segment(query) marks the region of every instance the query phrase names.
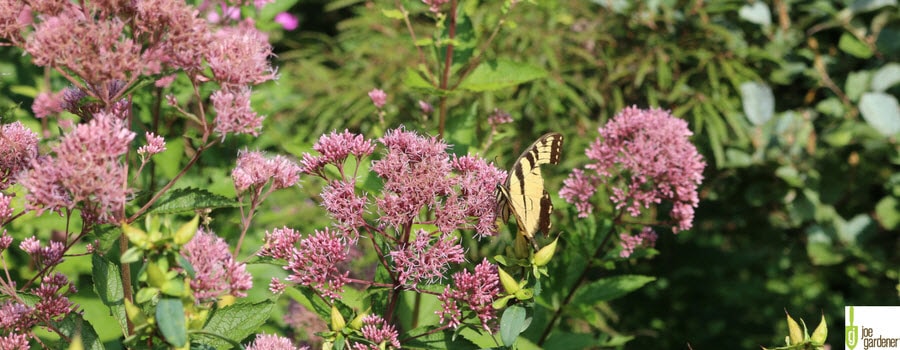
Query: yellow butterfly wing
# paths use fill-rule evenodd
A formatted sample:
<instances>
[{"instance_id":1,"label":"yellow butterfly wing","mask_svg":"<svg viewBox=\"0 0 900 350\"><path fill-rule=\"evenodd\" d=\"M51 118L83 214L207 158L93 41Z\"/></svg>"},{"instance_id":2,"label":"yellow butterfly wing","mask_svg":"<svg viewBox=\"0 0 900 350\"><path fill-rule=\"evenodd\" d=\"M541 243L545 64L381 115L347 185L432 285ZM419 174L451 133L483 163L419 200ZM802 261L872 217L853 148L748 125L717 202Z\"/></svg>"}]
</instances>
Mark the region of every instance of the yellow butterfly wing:
<instances>
[{"instance_id":1,"label":"yellow butterfly wing","mask_svg":"<svg viewBox=\"0 0 900 350\"><path fill-rule=\"evenodd\" d=\"M539 138L520 155L510 171L504 185L498 188L498 200L501 216L504 221L508 220L511 211L515 217L520 231L527 239L533 242L534 235L538 232L548 233L551 225L550 220L552 209L552 204L545 188L540 166L544 164L558 164L560 159L563 137L560 133L547 133Z\"/></svg>"}]
</instances>

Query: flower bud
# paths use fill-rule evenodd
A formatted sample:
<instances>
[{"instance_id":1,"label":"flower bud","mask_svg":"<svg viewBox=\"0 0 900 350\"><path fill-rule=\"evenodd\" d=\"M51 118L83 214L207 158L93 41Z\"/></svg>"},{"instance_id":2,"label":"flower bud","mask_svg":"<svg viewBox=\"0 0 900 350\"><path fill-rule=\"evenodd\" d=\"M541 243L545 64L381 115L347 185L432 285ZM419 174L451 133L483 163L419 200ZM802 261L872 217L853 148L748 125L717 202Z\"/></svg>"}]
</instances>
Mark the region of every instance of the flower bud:
<instances>
[{"instance_id":1,"label":"flower bud","mask_svg":"<svg viewBox=\"0 0 900 350\"><path fill-rule=\"evenodd\" d=\"M786 312L786 315L789 332L789 345L795 345L801 343L804 339L804 335L803 331L798 323Z\"/></svg>"},{"instance_id":2,"label":"flower bud","mask_svg":"<svg viewBox=\"0 0 900 350\"><path fill-rule=\"evenodd\" d=\"M827 326L825 320L824 313L821 318L820 322L814 331L810 339L815 344L824 344L827 338Z\"/></svg>"},{"instance_id":3,"label":"flower bud","mask_svg":"<svg viewBox=\"0 0 900 350\"><path fill-rule=\"evenodd\" d=\"M505 292L510 295L515 293L521 289L518 282L502 268L498 267L498 271L500 282L503 287Z\"/></svg>"},{"instance_id":4,"label":"flower bud","mask_svg":"<svg viewBox=\"0 0 900 350\"><path fill-rule=\"evenodd\" d=\"M544 266L551 261L552 257L553 257L557 247L558 236L553 242L542 248L534 255L534 264L537 266Z\"/></svg>"},{"instance_id":5,"label":"flower bud","mask_svg":"<svg viewBox=\"0 0 900 350\"><path fill-rule=\"evenodd\" d=\"M190 222L186 223L180 227L176 232L174 236L174 243L178 245L182 245L186 244L193 238L197 231L199 223L199 216L195 216Z\"/></svg>"},{"instance_id":6,"label":"flower bud","mask_svg":"<svg viewBox=\"0 0 900 350\"><path fill-rule=\"evenodd\" d=\"M344 328L346 324L345 320L335 305L332 305L331 314L331 330L335 332L340 332Z\"/></svg>"},{"instance_id":7,"label":"flower bud","mask_svg":"<svg viewBox=\"0 0 900 350\"><path fill-rule=\"evenodd\" d=\"M354 330L359 330L362 328L363 324L363 318L367 316L368 314L368 309L366 312L362 312L360 313L350 322L349 327Z\"/></svg>"}]
</instances>

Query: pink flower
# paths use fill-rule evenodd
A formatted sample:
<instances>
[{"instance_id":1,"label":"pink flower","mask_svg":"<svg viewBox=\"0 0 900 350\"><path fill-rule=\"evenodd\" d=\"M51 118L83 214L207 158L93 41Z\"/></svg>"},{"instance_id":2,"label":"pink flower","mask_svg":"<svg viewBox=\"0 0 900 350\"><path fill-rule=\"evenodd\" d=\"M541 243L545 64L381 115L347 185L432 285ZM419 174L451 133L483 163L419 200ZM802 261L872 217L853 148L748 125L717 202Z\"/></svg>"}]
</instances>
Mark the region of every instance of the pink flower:
<instances>
[{"instance_id":1,"label":"pink flower","mask_svg":"<svg viewBox=\"0 0 900 350\"><path fill-rule=\"evenodd\" d=\"M286 188L295 185L299 180L300 167L288 158L278 155L271 158L266 158L260 151L239 151L236 168L232 172L232 176L237 192L241 193L251 188L260 188L272 180L271 188L274 190Z\"/></svg>"},{"instance_id":2,"label":"pink flower","mask_svg":"<svg viewBox=\"0 0 900 350\"><path fill-rule=\"evenodd\" d=\"M275 229L271 232L267 232L265 235L264 245L256 255L265 256L286 260L290 258L295 245L302 238L300 233L288 227L284 227L279 229Z\"/></svg>"},{"instance_id":3,"label":"pink flower","mask_svg":"<svg viewBox=\"0 0 900 350\"><path fill-rule=\"evenodd\" d=\"M76 7L68 7L60 14L47 18L35 25L33 34L29 37L24 49L33 56L33 61L35 65L65 68L91 85L97 85L112 80L126 81L131 77L142 72L141 46L122 34L126 23L114 17L106 20L93 19Z\"/></svg>"},{"instance_id":4,"label":"pink flower","mask_svg":"<svg viewBox=\"0 0 900 350\"><path fill-rule=\"evenodd\" d=\"M7 249L11 244L13 240L13 238L12 237L8 235L6 230L2 230L4 231L0 234L0 252Z\"/></svg>"},{"instance_id":5,"label":"pink flower","mask_svg":"<svg viewBox=\"0 0 900 350\"><path fill-rule=\"evenodd\" d=\"M261 83L276 78L275 70L269 63L268 58L273 55L271 46L268 42L268 36L254 27L252 21L243 21L238 26L230 27L223 27L214 34L208 49L206 59L217 81L227 85L238 86Z\"/></svg>"},{"instance_id":6,"label":"pink flower","mask_svg":"<svg viewBox=\"0 0 900 350\"><path fill-rule=\"evenodd\" d=\"M415 288L418 283L424 281L428 283L433 283L442 279L452 263L461 263L465 261L464 250L458 243L455 236L447 234L440 234L432 244L432 237L425 230L419 230L416 234L415 240L410 244L401 245L399 250L392 251L389 253L394 262L394 268L399 273L398 280L402 284L411 286Z\"/></svg>"},{"instance_id":7,"label":"pink flower","mask_svg":"<svg viewBox=\"0 0 900 350\"><path fill-rule=\"evenodd\" d=\"M166 66L192 71L198 71L210 44L211 36L208 23L203 19L198 17L199 13L196 8L183 1L175 0L140 0L132 3L136 12L132 27L135 32L134 37L152 38L141 57L148 74L158 74Z\"/></svg>"},{"instance_id":8,"label":"pink flower","mask_svg":"<svg viewBox=\"0 0 900 350\"><path fill-rule=\"evenodd\" d=\"M642 232L637 235L632 236L626 233L619 234L620 241L621 248L620 257L627 258L633 253L636 248L643 247L654 247L658 235L649 227L643 227Z\"/></svg>"},{"instance_id":9,"label":"pink flower","mask_svg":"<svg viewBox=\"0 0 900 350\"><path fill-rule=\"evenodd\" d=\"M423 113L428 114L432 113L433 111L433 106L425 101L419 100L418 103L419 108L421 109Z\"/></svg>"},{"instance_id":10,"label":"pink flower","mask_svg":"<svg viewBox=\"0 0 900 350\"><path fill-rule=\"evenodd\" d=\"M437 311L441 324L446 323L454 328L458 328L462 321L462 313L460 306L470 308L479 319L484 329L490 330L488 322L496 317L492 304L499 292L499 276L496 267L485 259L475 267L475 273L464 271L458 272L453 275L454 283L453 288L447 285L439 299L442 303L442 309Z\"/></svg>"},{"instance_id":11,"label":"pink flower","mask_svg":"<svg viewBox=\"0 0 900 350\"><path fill-rule=\"evenodd\" d=\"M365 344L358 343L354 345L354 349L371 349L373 350L384 349L383 345L389 345L396 349L400 349L401 345L398 339L399 334L395 326L390 324L380 316L372 314L366 316L362 319L363 325L361 332L365 339L371 341L374 345L365 346Z\"/></svg>"},{"instance_id":12,"label":"pink flower","mask_svg":"<svg viewBox=\"0 0 900 350\"><path fill-rule=\"evenodd\" d=\"M255 340L245 349L250 350L296 350L300 348L294 346L290 339L278 336L277 335L257 334ZM305 347L302 349L306 349L309 347Z\"/></svg>"},{"instance_id":13,"label":"pink flower","mask_svg":"<svg viewBox=\"0 0 900 350\"><path fill-rule=\"evenodd\" d=\"M216 112L215 123L215 131L224 138L227 133L248 134L257 136L262 126L263 117L254 112L250 104L250 96L251 92L249 88L245 87L236 89L224 89L216 91L209 97Z\"/></svg>"},{"instance_id":14,"label":"pink flower","mask_svg":"<svg viewBox=\"0 0 900 350\"><path fill-rule=\"evenodd\" d=\"M379 219L384 223L397 227L410 222L417 216L423 208L432 207L435 203L437 198L451 193L454 182L447 180L451 169L449 156L446 152L447 144L438 139L421 137L415 133L401 129L387 131L380 141L387 147L387 154L381 159L373 162L371 170L384 180L382 198L376 199L376 205L383 213Z\"/></svg>"},{"instance_id":15,"label":"pink flower","mask_svg":"<svg viewBox=\"0 0 900 350\"><path fill-rule=\"evenodd\" d=\"M674 221L673 232L691 229L694 211L699 201L697 189L703 178L702 172L706 164L688 138L692 135L685 121L676 118L666 111L658 109L643 110L630 106L617 115L604 127L599 129L600 136L585 152L593 162L584 167L595 171L595 173L574 172L565 183L565 187L560 193L561 197L577 206L582 217L590 212L590 188L606 185L616 209L623 209L635 217L641 215L641 209L666 201L672 202L673 210L668 214Z\"/></svg>"},{"instance_id":16,"label":"pink flower","mask_svg":"<svg viewBox=\"0 0 900 350\"><path fill-rule=\"evenodd\" d=\"M11 216L13 212L13 208L11 206L11 199L12 198L1 192L0 193L0 224L4 223L4 220Z\"/></svg>"},{"instance_id":17,"label":"pink flower","mask_svg":"<svg viewBox=\"0 0 900 350\"><path fill-rule=\"evenodd\" d=\"M39 240L33 236L22 241L19 247L31 256L37 267L42 268L59 264L64 260L62 258L65 251L65 245L61 242L51 240L47 246L42 246Z\"/></svg>"},{"instance_id":18,"label":"pink flower","mask_svg":"<svg viewBox=\"0 0 900 350\"><path fill-rule=\"evenodd\" d=\"M18 0L0 0L0 39L7 39L15 43L20 43L22 39L21 35L24 28L31 24L32 18L31 9L24 1Z\"/></svg>"},{"instance_id":19,"label":"pink flower","mask_svg":"<svg viewBox=\"0 0 900 350\"><path fill-rule=\"evenodd\" d=\"M278 295L282 294L287 287L281 280L276 277L272 277L270 281L269 288L270 291L274 294Z\"/></svg>"},{"instance_id":20,"label":"pink flower","mask_svg":"<svg viewBox=\"0 0 900 350\"><path fill-rule=\"evenodd\" d=\"M347 129L342 132L338 133L333 131L329 134L321 136L313 147L314 150L320 153L320 156L313 156L308 153L304 153L302 163L302 172L309 174L318 174L324 177L324 174L320 172L324 166L328 164L336 165L341 170L344 161L348 156L352 155L358 160L373 153L375 146L371 140L366 140L362 135L350 133Z\"/></svg>"},{"instance_id":21,"label":"pink flower","mask_svg":"<svg viewBox=\"0 0 900 350\"><path fill-rule=\"evenodd\" d=\"M492 114L488 118L488 122L493 128L501 124L510 123L514 121L511 116L508 112L495 108Z\"/></svg>"},{"instance_id":22,"label":"pink flower","mask_svg":"<svg viewBox=\"0 0 900 350\"><path fill-rule=\"evenodd\" d=\"M367 203L367 198L364 196L358 196L355 192L355 181L348 181L336 180L329 183L322 191L322 195L323 205L341 227L345 228L350 232L355 232L356 228L365 224L363 217Z\"/></svg>"},{"instance_id":23,"label":"pink flower","mask_svg":"<svg viewBox=\"0 0 900 350\"><path fill-rule=\"evenodd\" d=\"M160 88L164 88L170 86L175 79L176 79L177 75L173 74L171 74L158 79L154 82L154 86Z\"/></svg>"},{"instance_id":24,"label":"pink flower","mask_svg":"<svg viewBox=\"0 0 900 350\"><path fill-rule=\"evenodd\" d=\"M447 208L456 206L464 217L476 218L477 222L475 226L476 234L482 237L495 235L497 231L496 221L497 217L495 192L498 184L505 180L507 175L505 171L498 168L479 157L469 156L458 157L454 156L451 162L451 166L457 174L452 180L457 188L456 194L452 195L444 201L444 205L436 211L436 221L442 232L448 232L452 229L469 227L469 223L459 224L451 229L448 224L442 222L448 214Z\"/></svg>"},{"instance_id":25,"label":"pink flower","mask_svg":"<svg viewBox=\"0 0 900 350\"><path fill-rule=\"evenodd\" d=\"M223 239L210 232L206 232L201 228L191 240L181 248L181 252L194 268L195 276L191 281L190 285L196 299L200 302L207 302L228 294L238 297L246 296L245 291L252 287L252 276L246 272L245 264L237 262L229 251L229 246Z\"/></svg>"},{"instance_id":26,"label":"pink flower","mask_svg":"<svg viewBox=\"0 0 900 350\"><path fill-rule=\"evenodd\" d=\"M31 161L38 156L38 135L17 121L10 124L3 124L0 128L0 190L3 190L16 183L17 175L24 170L30 167Z\"/></svg>"},{"instance_id":27,"label":"pink flower","mask_svg":"<svg viewBox=\"0 0 900 350\"><path fill-rule=\"evenodd\" d=\"M387 96L384 91L376 88L370 91L368 95L372 101L375 106L380 109L385 105Z\"/></svg>"},{"instance_id":28,"label":"pink flower","mask_svg":"<svg viewBox=\"0 0 900 350\"><path fill-rule=\"evenodd\" d=\"M61 98L62 93L41 92L35 99L32 106L32 110L36 118L41 119L50 115L59 113L63 111L63 102Z\"/></svg>"},{"instance_id":29,"label":"pink flower","mask_svg":"<svg viewBox=\"0 0 900 350\"><path fill-rule=\"evenodd\" d=\"M123 121L115 115L98 112L90 122L78 125L71 131L62 137L61 142L52 149L56 156L46 156L33 161L31 170L24 172L20 177L22 185L29 191L26 197L26 208L41 213L46 210L58 211L64 208L72 209L79 205L83 218L90 222L101 223L117 222L129 193L125 187L126 179L126 169L120 159L128 150L134 134L124 126Z\"/></svg>"},{"instance_id":30,"label":"pink flower","mask_svg":"<svg viewBox=\"0 0 900 350\"><path fill-rule=\"evenodd\" d=\"M137 153L142 157L148 157L162 152L166 150L166 146L164 138L155 134L150 132L146 132L145 136L147 140L147 145L142 146L138 148Z\"/></svg>"},{"instance_id":31,"label":"pink flower","mask_svg":"<svg viewBox=\"0 0 900 350\"><path fill-rule=\"evenodd\" d=\"M284 29L288 31L292 31L296 29L299 25L299 21L297 17L287 12L282 12L275 15L274 22L281 24Z\"/></svg>"},{"instance_id":32,"label":"pink flower","mask_svg":"<svg viewBox=\"0 0 900 350\"><path fill-rule=\"evenodd\" d=\"M338 265L348 258L348 246L346 240L335 231L326 228L322 231L316 230L314 234L300 241L300 246L291 250L287 266L284 268L292 273L287 280L313 289L324 297L333 299L337 299L347 281L348 272L341 272Z\"/></svg>"},{"instance_id":33,"label":"pink flower","mask_svg":"<svg viewBox=\"0 0 900 350\"><path fill-rule=\"evenodd\" d=\"M450 0L422 0L422 2L429 6L429 10L434 13L436 13L440 12L442 6Z\"/></svg>"},{"instance_id":34,"label":"pink flower","mask_svg":"<svg viewBox=\"0 0 900 350\"><path fill-rule=\"evenodd\" d=\"M34 306L35 312L39 315L38 319L47 320L52 320L61 319L77 308L73 305L65 295L78 293L76 289L62 273L57 273L44 277L40 286L36 289L32 291L39 299L38 303Z\"/></svg>"}]
</instances>

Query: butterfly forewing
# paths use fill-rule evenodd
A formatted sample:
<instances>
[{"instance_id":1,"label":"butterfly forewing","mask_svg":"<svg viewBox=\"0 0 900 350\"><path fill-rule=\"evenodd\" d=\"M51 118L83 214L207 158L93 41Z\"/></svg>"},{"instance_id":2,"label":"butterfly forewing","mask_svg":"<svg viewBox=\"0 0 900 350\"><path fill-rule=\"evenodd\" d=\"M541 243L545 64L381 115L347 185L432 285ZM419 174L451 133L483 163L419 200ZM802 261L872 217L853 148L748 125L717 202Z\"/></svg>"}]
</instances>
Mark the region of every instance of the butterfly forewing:
<instances>
[{"instance_id":1,"label":"butterfly forewing","mask_svg":"<svg viewBox=\"0 0 900 350\"><path fill-rule=\"evenodd\" d=\"M558 164L560 159L563 136L558 133L549 133L542 136L524 151L513 166L508 175L505 185L499 189L497 195L501 216L505 222L512 211L515 216L521 232L531 239L537 231L548 233L550 226L550 214L553 210L549 195L545 189L540 167L544 164Z\"/></svg>"}]
</instances>

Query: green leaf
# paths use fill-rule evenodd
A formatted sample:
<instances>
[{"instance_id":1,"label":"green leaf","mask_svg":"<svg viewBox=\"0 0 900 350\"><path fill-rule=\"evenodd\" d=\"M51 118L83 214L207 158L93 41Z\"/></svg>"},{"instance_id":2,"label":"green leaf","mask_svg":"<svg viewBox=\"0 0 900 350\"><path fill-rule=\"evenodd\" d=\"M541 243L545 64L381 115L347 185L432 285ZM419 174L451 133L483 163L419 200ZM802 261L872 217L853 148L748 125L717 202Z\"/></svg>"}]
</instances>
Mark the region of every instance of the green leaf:
<instances>
[{"instance_id":1,"label":"green leaf","mask_svg":"<svg viewBox=\"0 0 900 350\"><path fill-rule=\"evenodd\" d=\"M900 82L900 64L891 62L882 67L873 74L871 81L871 87L874 92L883 92Z\"/></svg>"},{"instance_id":2,"label":"green leaf","mask_svg":"<svg viewBox=\"0 0 900 350\"><path fill-rule=\"evenodd\" d=\"M460 84L459 88L475 92L491 91L519 85L533 80L545 78L548 73L543 69L537 66L527 63L520 63L502 59L497 60L487 61L481 64Z\"/></svg>"},{"instance_id":3,"label":"green leaf","mask_svg":"<svg viewBox=\"0 0 900 350\"><path fill-rule=\"evenodd\" d=\"M764 124L771 119L774 114L775 108L775 101L773 91L767 84L760 82L745 82L740 85L740 89L744 113L751 122L755 125L760 125Z\"/></svg>"},{"instance_id":4,"label":"green leaf","mask_svg":"<svg viewBox=\"0 0 900 350\"><path fill-rule=\"evenodd\" d=\"M859 107L862 115L866 122L882 135L887 137L892 136L900 132L900 105L895 97L886 93L876 92L864 94L860 100Z\"/></svg>"},{"instance_id":5,"label":"green leaf","mask_svg":"<svg viewBox=\"0 0 900 350\"><path fill-rule=\"evenodd\" d=\"M897 6L897 0L855 0L850 7L850 10L855 14L866 12L879 9L886 6Z\"/></svg>"},{"instance_id":6,"label":"green leaf","mask_svg":"<svg viewBox=\"0 0 900 350\"><path fill-rule=\"evenodd\" d=\"M73 312L68 314L64 319L58 322L54 322L54 326L59 329L62 334L71 339L77 334L80 334L83 347L83 349L90 350L103 350L105 348L100 340L98 335L93 327L88 321L84 320L81 314Z\"/></svg>"},{"instance_id":7,"label":"green leaf","mask_svg":"<svg viewBox=\"0 0 900 350\"><path fill-rule=\"evenodd\" d=\"M143 256L143 252L140 248L136 247L132 247L128 249L121 255L120 260L123 263L133 263L139 261Z\"/></svg>"},{"instance_id":8,"label":"green leaf","mask_svg":"<svg viewBox=\"0 0 900 350\"><path fill-rule=\"evenodd\" d=\"M900 223L900 201L894 197L885 197L876 204L875 209L878 220L885 229L890 230L896 229Z\"/></svg>"},{"instance_id":9,"label":"green leaf","mask_svg":"<svg viewBox=\"0 0 900 350\"><path fill-rule=\"evenodd\" d=\"M847 96L851 101L858 101L859 99L866 91L870 85L872 74L870 71L860 71L856 72L852 72L848 74L844 89Z\"/></svg>"},{"instance_id":10,"label":"green leaf","mask_svg":"<svg viewBox=\"0 0 900 350\"><path fill-rule=\"evenodd\" d=\"M474 350L484 348L477 345L467 337L463 336L457 336L452 332L447 330L435 332L438 326L433 325L416 328L410 331L406 334L410 340L403 343L404 348L421 349L449 349Z\"/></svg>"},{"instance_id":11,"label":"green leaf","mask_svg":"<svg viewBox=\"0 0 900 350\"><path fill-rule=\"evenodd\" d=\"M468 151L476 142L476 121L478 113L478 102L471 104L464 114L458 113L452 114L446 125L446 138L453 147L449 151L459 156L467 155Z\"/></svg>"},{"instance_id":12,"label":"green leaf","mask_svg":"<svg viewBox=\"0 0 900 350\"><path fill-rule=\"evenodd\" d=\"M506 309L503 313L500 320L500 333L503 344L509 347L513 346L520 333L527 328L526 321L526 310L517 304Z\"/></svg>"},{"instance_id":13,"label":"green leaf","mask_svg":"<svg viewBox=\"0 0 900 350\"><path fill-rule=\"evenodd\" d=\"M807 254L814 265L833 265L841 262L844 260L844 256L835 250L831 238L826 232L824 228L818 225L814 225L807 230Z\"/></svg>"},{"instance_id":14,"label":"green leaf","mask_svg":"<svg viewBox=\"0 0 900 350\"><path fill-rule=\"evenodd\" d=\"M382 9L382 14L387 18L400 20L404 18L403 14L400 10L394 9Z\"/></svg>"},{"instance_id":15,"label":"green leaf","mask_svg":"<svg viewBox=\"0 0 900 350\"><path fill-rule=\"evenodd\" d=\"M412 68L406 68L406 74L403 80L403 85L407 88L422 92L430 93L431 92L436 91L434 85L425 78L422 73Z\"/></svg>"},{"instance_id":16,"label":"green leaf","mask_svg":"<svg viewBox=\"0 0 900 350\"><path fill-rule=\"evenodd\" d=\"M841 37L839 41L838 46L842 51L846 53L861 59L867 59L872 57L873 53L869 47L865 43L861 41L851 34L845 32Z\"/></svg>"},{"instance_id":17,"label":"green leaf","mask_svg":"<svg viewBox=\"0 0 900 350\"><path fill-rule=\"evenodd\" d=\"M160 331L168 343L176 347L182 347L186 345L188 341L184 310L183 305L181 300L176 298L163 298L157 303L155 316L157 324Z\"/></svg>"},{"instance_id":18,"label":"green leaf","mask_svg":"<svg viewBox=\"0 0 900 350\"><path fill-rule=\"evenodd\" d=\"M148 212L151 214L171 214L187 212L192 212L198 209L235 207L237 204L234 199L214 194L205 190L196 188L183 188L171 190Z\"/></svg>"},{"instance_id":19,"label":"green leaf","mask_svg":"<svg viewBox=\"0 0 900 350\"><path fill-rule=\"evenodd\" d=\"M210 316L208 321L203 330L207 332L218 334L238 342L250 335L255 333L260 326L268 319L275 303L270 300L267 300L256 303L238 303L222 308L214 310ZM221 339L210 336L201 335L197 335L198 341L211 345L218 349L227 349L231 347L229 343Z\"/></svg>"},{"instance_id":20,"label":"green leaf","mask_svg":"<svg viewBox=\"0 0 900 350\"><path fill-rule=\"evenodd\" d=\"M655 277L640 275L619 275L594 281L580 288L573 299L573 304L593 304L604 301L616 299L642 287L648 283L656 280Z\"/></svg>"},{"instance_id":21,"label":"green leaf","mask_svg":"<svg viewBox=\"0 0 900 350\"><path fill-rule=\"evenodd\" d=\"M127 318L124 305L124 290L122 282L120 278L120 271L117 265L96 253L92 255L92 273L94 281L94 289L100 299L105 305L109 307L110 313L118 322L124 334L127 329Z\"/></svg>"}]
</instances>

